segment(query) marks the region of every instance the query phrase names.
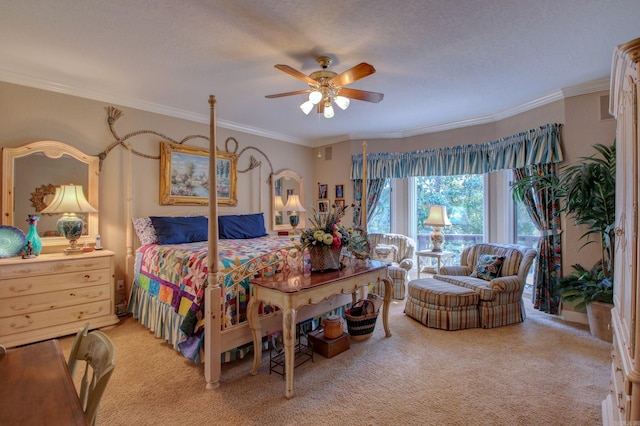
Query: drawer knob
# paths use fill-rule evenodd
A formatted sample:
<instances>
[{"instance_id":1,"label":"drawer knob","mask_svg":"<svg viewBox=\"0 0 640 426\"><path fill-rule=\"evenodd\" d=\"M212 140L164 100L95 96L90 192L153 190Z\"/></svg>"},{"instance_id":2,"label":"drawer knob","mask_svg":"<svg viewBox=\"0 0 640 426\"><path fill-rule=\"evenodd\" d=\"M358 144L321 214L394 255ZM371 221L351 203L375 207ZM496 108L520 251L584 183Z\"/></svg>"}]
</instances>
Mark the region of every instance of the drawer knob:
<instances>
[{"instance_id":1,"label":"drawer knob","mask_svg":"<svg viewBox=\"0 0 640 426\"><path fill-rule=\"evenodd\" d=\"M23 287L19 287L19 288L13 285L12 285L9 287L10 291L18 293L21 292L29 291L32 287L32 284L27 284L27 285Z\"/></svg>"},{"instance_id":2,"label":"drawer knob","mask_svg":"<svg viewBox=\"0 0 640 426\"><path fill-rule=\"evenodd\" d=\"M11 309L17 311L29 309L32 305L32 303L27 303L27 304L19 306L17 305L11 305Z\"/></svg>"},{"instance_id":3,"label":"drawer knob","mask_svg":"<svg viewBox=\"0 0 640 426\"><path fill-rule=\"evenodd\" d=\"M85 274L84 277L85 281L89 280L91 276L89 274Z\"/></svg>"},{"instance_id":4,"label":"drawer knob","mask_svg":"<svg viewBox=\"0 0 640 426\"><path fill-rule=\"evenodd\" d=\"M20 324L16 324L15 322L11 322L10 325L11 328L17 329L26 328L32 325L33 324L33 320L32 320L29 318L28 318L26 323Z\"/></svg>"}]
</instances>

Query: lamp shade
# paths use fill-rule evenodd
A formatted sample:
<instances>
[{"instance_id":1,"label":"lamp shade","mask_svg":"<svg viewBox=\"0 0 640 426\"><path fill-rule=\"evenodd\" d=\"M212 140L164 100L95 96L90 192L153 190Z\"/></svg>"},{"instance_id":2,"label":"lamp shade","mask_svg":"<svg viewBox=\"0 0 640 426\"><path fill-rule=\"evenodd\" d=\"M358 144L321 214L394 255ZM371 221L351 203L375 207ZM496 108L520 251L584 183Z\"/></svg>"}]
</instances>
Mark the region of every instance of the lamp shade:
<instances>
[{"instance_id":1,"label":"lamp shade","mask_svg":"<svg viewBox=\"0 0 640 426\"><path fill-rule=\"evenodd\" d=\"M311 101L307 100L309 101L305 101L300 107L304 114L308 115L314 107L314 105Z\"/></svg>"},{"instance_id":2,"label":"lamp shade","mask_svg":"<svg viewBox=\"0 0 640 426\"><path fill-rule=\"evenodd\" d=\"M281 195L277 195L276 197L275 195L274 206L274 211L279 212L280 212L286 209L285 208Z\"/></svg>"},{"instance_id":3,"label":"lamp shade","mask_svg":"<svg viewBox=\"0 0 640 426\"><path fill-rule=\"evenodd\" d=\"M447 215L446 206L441 206L435 205L430 207L429 215L425 221L423 225L437 227L450 226L452 225Z\"/></svg>"},{"instance_id":4,"label":"lamp shade","mask_svg":"<svg viewBox=\"0 0 640 426\"><path fill-rule=\"evenodd\" d=\"M299 196L295 194L291 194L293 195L290 195L284 208L284 210L295 212L305 212L306 210L302 205L299 199Z\"/></svg>"},{"instance_id":5,"label":"lamp shade","mask_svg":"<svg viewBox=\"0 0 640 426\"><path fill-rule=\"evenodd\" d=\"M82 185L70 185L62 185L56 188L56 191L52 202L40 212L43 213L93 213L98 211L94 207L89 204L84 195Z\"/></svg>"},{"instance_id":6,"label":"lamp shade","mask_svg":"<svg viewBox=\"0 0 640 426\"><path fill-rule=\"evenodd\" d=\"M324 110L324 117L327 118L333 118L335 114L333 108L329 102L328 101L325 105Z\"/></svg>"},{"instance_id":7,"label":"lamp shade","mask_svg":"<svg viewBox=\"0 0 640 426\"><path fill-rule=\"evenodd\" d=\"M70 242L70 246L64 250L65 254L81 253L82 249L77 246L77 240L82 236L84 227L84 220L76 215L76 213L94 213L98 211L86 200L81 185L62 185L56 189L53 201L40 212L45 213L63 214L57 221L56 227L59 234L65 236Z\"/></svg>"},{"instance_id":8,"label":"lamp shade","mask_svg":"<svg viewBox=\"0 0 640 426\"><path fill-rule=\"evenodd\" d=\"M350 99L342 96L336 96L334 99L335 104L343 110L345 110L349 107L350 103Z\"/></svg>"}]
</instances>

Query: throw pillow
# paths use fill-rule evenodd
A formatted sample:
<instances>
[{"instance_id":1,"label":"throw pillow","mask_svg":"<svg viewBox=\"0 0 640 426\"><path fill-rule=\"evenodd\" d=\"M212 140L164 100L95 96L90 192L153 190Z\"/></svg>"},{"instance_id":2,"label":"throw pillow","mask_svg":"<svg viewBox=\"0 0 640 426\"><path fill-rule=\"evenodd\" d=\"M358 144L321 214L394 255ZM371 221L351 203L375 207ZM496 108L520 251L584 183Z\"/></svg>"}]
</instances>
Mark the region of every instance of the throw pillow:
<instances>
[{"instance_id":1,"label":"throw pillow","mask_svg":"<svg viewBox=\"0 0 640 426\"><path fill-rule=\"evenodd\" d=\"M263 213L255 213L257 214L234 215L218 216L218 222L219 238L224 239L242 239L262 237L268 235L265 228Z\"/></svg>"},{"instance_id":2,"label":"throw pillow","mask_svg":"<svg viewBox=\"0 0 640 426\"><path fill-rule=\"evenodd\" d=\"M133 218L132 220L134 229L140 241L140 245L154 244L158 243L156 232L151 220L149 217L143 217L141 218Z\"/></svg>"},{"instance_id":3,"label":"throw pillow","mask_svg":"<svg viewBox=\"0 0 640 426\"><path fill-rule=\"evenodd\" d=\"M208 218L203 216L175 217L164 217L152 216L150 217L156 232L159 244L178 244L202 241L208 240Z\"/></svg>"},{"instance_id":4,"label":"throw pillow","mask_svg":"<svg viewBox=\"0 0 640 426\"><path fill-rule=\"evenodd\" d=\"M485 280L490 281L500 276L501 271L504 261L505 257L501 256L486 254L481 254L473 271L471 275L472 277L476 277Z\"/></svg>"},{"instance_id":5,"label":"throw pillow","mask_svg":"<svg viewBox=\"0 0 640 426\"><path fill-rule=\"evenodd\" d=\"M374 249L372 259L386 262L397 263L397 253L398 249L396 245L377 244Z\"/></svg>"}]
</instances>

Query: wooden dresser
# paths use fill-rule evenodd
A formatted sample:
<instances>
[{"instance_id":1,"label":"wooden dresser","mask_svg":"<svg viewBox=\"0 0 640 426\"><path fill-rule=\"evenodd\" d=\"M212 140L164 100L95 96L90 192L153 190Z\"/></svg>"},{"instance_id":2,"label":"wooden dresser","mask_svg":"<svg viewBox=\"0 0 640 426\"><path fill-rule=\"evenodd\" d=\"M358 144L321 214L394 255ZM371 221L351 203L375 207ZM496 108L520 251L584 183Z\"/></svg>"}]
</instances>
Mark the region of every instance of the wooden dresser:
<instances>
[{"instance_id":1,"label":"wooden dresser","mask_svg":"<svg viewBox=\"0 0 640 426\"><path fill-rule=\"evenodd\" d=\"M0 344L11 347L76 333L85 322L89 322L92 329L117 323L119 318L115 315L114 294L114 252L102 250L75 255L53 254L42 254L33 259L23 259L19 257L0 259Z\"/></svg>"},{"instance_id":2,"label":"wooden dresser","mask_svg":"<svg viewBox=\"0 0 640 426\"><path fill-rule=\"evenodd\" d=\"M610 111L617 120L616 144L616 229L614 277L614 306L612 313L613 340L610 391L602 405L603 425L639 424L640 420L640 328L637 323L640 318L640 293L638 289L639 272L638 263L639 248L638 231L638 202L640 186L638 179L639 150L638 146L640 105L638 95L640 87L640 38L617 47L614 53L611 78Z\"/></svg>"}]
</instances>

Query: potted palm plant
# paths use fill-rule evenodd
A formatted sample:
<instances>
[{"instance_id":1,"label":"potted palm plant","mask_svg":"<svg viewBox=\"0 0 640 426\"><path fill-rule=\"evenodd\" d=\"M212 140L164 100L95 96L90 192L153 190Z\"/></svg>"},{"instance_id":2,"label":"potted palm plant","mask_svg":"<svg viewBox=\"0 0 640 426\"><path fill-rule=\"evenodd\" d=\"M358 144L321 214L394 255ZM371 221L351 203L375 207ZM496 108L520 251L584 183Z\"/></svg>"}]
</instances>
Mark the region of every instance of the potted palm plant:
<instances>
[{"instance_id":1,"label":"potted palm plant","mask_svg":"<svg viewBox=\"0 0 640 426\"><path fill-rule=\"evenodd\" d=\"M580 265L573 265L574 271L570 276L562 278L556 292L566 301L571 303L577 311L587 311L592 335L607 340L611 339L608 325L611 319L610 312L613 301L615 199L616 156L615 142L610 146L597 144L593 147L598 153L588 157L583 157L577 162L562 168L557 176L530 176L515 183L512 188L513 198L521 200L526 192L541 186L551 188L560 204L560 209L573 219L576 225L585 225L587 230L579 237L586 241L580 248L590 244L600 244L601 259L588 271ZM605 321L606 325L599 325L598 321ZM604 336L598 330L607 330Z\"/></svg>"}]
</instances>

